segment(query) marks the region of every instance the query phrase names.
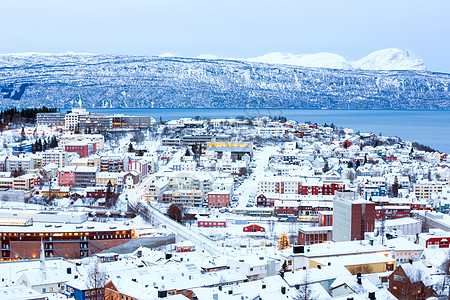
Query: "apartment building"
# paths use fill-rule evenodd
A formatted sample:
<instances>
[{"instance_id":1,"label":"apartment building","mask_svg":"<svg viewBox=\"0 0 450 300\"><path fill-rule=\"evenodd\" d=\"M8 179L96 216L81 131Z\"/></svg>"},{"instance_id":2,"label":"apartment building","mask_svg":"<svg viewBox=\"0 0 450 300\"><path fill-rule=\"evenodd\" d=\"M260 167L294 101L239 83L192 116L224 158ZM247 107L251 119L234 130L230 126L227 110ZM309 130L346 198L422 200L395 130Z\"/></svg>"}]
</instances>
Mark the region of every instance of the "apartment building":
<instances>
[{"instance_id":1,"label":"apartment building","mask_svg":"<svg viewBox=\"0 0 450 300\"><path fill-rule=\"evenodd\" d=\"M91 142L84 140L82 141L74 141L70 142L65 145L65 151L68 152L73 152L77 153L80 157L86 157L96 152L96 143Z\"/></svg>"},{"instance_id":2,"label":"apartment building","mask_svg":"<svg viewBox=\"0 0 450 300\"><path fill-rule=\"evenodd\" d=\"M30 190L34 188L35 178L32 174L27 174L20 176L13 179L12 184L12 189L15 190Z\"/></svg>"},{"instance_id":3,"label":"apartment building","mask_svg":"<svg viewBox=\"0 0 450 300\"><path fill-rule=\"evenodd\" d=\"M112 117L108 115L98 114L90 114L86 115L79 115L78 120L78 127L81 132L86 132L89 130L92 132L98 132L110 130L112 127Z\"/></svg>"},{"instance_id":4,"label":"apartment building","mask_svg":"<svg viewBox=\"0 0 450 300\"><path fill-rule=\"evenodd\" d=\"M9 156L6 160L6 171L8 172L12 172L15 170L22 170L26 172L26 171L33 170L34 168L34 161L32 156L30 155L26 155L22 154L18 156Z\"/></svg>"},{"instance_id":5,"label":"apartment building","mask_svg":"<svg viewBox=\"0 0 450 300\"><path fill-rule=\"evenodd\" d=\"M64 127L65 125L65 114L59 113L38 113L36 116L36 122L38 126L53 126Z\"/></svg>"},{"instance_id":6,"label":"apartment building","mask_svg":"<svg viewBox=\"0 0 450 300\"><path fill-rule=\"evenodd\" d=\"M426 181L422 181L415 184L414 184L413 188L413 192L416 198L421 199L430 199L433 194L438 194L442 193L443 189L443 185L442 183Z\"/></svg>"},{"instance_id":7,"label":"apartment building","mask_svg":"<svg viewBox=\"0 0 450 300\"><path fill-rule=\"evenodd\" d=\"M97 151L98 150L103 150L104 146L104 136L100 134L68 134L61 136L59 139L59 147L60 149L65 150L65 146L69 143L75 141L81 141L86 140L96 144Z\"/></svg>"},{"instance_id":8,"label":"apartment building","mask_svg":"<svg viewBox=\"0 0 450 300\"><path fill-rule=\"evenodd\" d=\"M57 149L52 149L42 152L42 166L45 166L51 163L53 163L59 167L63 167L68 165L68 153L64 151Z\"/></svg>"},{"instance_id":9,"label":"apartment building","mask_svg":"<svg viewBox=\"0 0 450 300\"><path fill-rule=\"evenodd\" d=\"M58 170L58 184L61 186L65 186L80 187L84 188L90 186L95 186L96 182L96 177L97 169L96 167L72 166L66 166Z\"/></svg>"}]
</instances>

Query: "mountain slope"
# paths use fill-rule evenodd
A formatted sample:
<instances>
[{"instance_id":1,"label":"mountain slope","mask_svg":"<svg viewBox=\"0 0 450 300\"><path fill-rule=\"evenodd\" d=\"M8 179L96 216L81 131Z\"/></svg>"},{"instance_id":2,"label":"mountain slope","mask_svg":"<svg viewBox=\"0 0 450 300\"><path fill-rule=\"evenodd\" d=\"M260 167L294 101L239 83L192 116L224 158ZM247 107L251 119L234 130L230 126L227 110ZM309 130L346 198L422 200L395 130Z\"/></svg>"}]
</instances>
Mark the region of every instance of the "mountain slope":
<instances>
[{"instance_id":1,"label":"mountain slope","mask_svg":"<svg viewBox=\"0 0 450 300\"><path fill-rule=\"evenodd\" d=\"M70 107L81 97L85 107L221 107L225 108L236 107L323 108L356 109L450 109L450 75L422 71L377 71L354 69L307 68L288 65L277 65L234 60L164 57L76 54L54 54L0 55L0 107L31 107L45 105L49 107Z\"/></svg>"}]
</instances>

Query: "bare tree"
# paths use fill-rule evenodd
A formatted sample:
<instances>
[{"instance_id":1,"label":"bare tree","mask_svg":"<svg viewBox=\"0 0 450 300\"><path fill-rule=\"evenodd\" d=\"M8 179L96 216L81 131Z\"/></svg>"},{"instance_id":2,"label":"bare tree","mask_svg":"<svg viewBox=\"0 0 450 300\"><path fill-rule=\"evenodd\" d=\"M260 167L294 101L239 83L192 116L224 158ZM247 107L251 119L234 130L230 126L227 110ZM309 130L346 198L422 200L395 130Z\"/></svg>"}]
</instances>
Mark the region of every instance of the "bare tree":
<instances>
[{"instance_id":1,"label":"bare tree","mask_svg":"<svg viewBox=\"0 0 450 300\"><path fill-rule=\"evenodd\" d=\"M440 299L450 299L450 252L447 252L447 257L445 262L439 267L440 271L439 275L441 275L441 277L440 281L436 284L435 289L435 290L437 294Z\"/></svg>"},{"instance_id":2,"label":"bare tree","mask_svg":"<svg viewBox=\"0 0 450 300\"><path fill-rule=\"evenodd\" d=\"M104 300L104 286L106 285L107 281L107 275L104 269L100 266L98 261L96 261L94 265L90 266L87 271L87 276L86 285L90 290L94 292L94 296L89 299L100 300Z\"/></svg>"},{"instance_id":3,"label":"bare tree","mask_svg":"<svg viewBox=\"0 0 450 300\"><path fill-rule=\"evenodd\" d=\"M309 276L309 270L305 270L302 282L298 285L295 287L298 287L297 292L293 297L294 300L313 300L317 299L317 297L311 287L311 284Z\"/></svg>"}]
</instances>

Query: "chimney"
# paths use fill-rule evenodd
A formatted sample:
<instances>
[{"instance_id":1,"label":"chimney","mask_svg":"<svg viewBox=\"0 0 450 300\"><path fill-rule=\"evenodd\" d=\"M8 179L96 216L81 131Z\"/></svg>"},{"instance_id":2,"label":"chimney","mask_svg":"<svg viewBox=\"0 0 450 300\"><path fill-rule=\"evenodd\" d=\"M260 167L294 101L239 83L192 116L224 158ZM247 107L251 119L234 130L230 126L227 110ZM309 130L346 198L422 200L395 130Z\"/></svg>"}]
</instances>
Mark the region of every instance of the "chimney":
<instances>
[{"instance_id":1,"label":"chimney","mask_svg":"<svg viewBox=\"0 0 450 300\"><path fill-rule=\"evenodd\" d=\"M357 282L360 286L362 283L361 272L358 272L357 275Z\"/></svg>"},{"instance_id":2,"label":"chimney","mask_svg":"<svg viewBox=\"0 0 450 300\"><path fill-rule=\"evenodd\" d=\"M376 299L375 292L369 292L368 297L370 300L375 300Z\"/></svg>"}]
</instances>

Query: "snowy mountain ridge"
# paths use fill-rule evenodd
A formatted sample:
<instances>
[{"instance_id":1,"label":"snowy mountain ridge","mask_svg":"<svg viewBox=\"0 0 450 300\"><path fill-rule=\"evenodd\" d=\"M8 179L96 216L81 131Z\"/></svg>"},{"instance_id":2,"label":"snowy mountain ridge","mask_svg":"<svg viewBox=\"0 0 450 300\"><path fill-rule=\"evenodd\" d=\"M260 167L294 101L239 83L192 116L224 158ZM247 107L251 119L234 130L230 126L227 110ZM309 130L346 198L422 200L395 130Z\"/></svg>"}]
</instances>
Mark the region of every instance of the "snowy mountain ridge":
<instances>
[{"instance_id":1,"label":"snowy mountain ridge","mask_svg":"<svg viewBox=\"0 0 450 300\"><path fill-rule=\"evenodd\" d=\"M306 54L296 55L288 53L273 52L262 56L246 59L247 61L277 64L285 64L306 67L313 67L338 69L385 70L409 70L426 71L425 63L419 58L412 57L409 51L392 48L373 52L366 56L356 61L348 61L342 56L336 54L323 52L314 54Z\"/></svg>"},{"instance_id":2,"label":"snowy mountain ridge","mask_svg":"<svg viewBox=\"0 0 450 300\"><path fill-rule=\"evenodd\" d=\"M66 53L60 54L46 54L29 53L13 55L0 55L0 107L35 107L44 105L48 107L71 107L75 99L81 98L86 107L120 108L127 107L182 108L301 108L318 109L322 108L337 109L450 109L450 75L422 70L366 70L387 62L410 67L401 56L389 55L378 55L359 61L359 68L346 67L348 62L335 56L319 55L309 59L311 65L326 65L327 67L305 67L288 64L273 64L233 59L217 59L211 56L200 58L175 57L169 54L164 56L108 55Z\"/></svg>"}]
</instances>

